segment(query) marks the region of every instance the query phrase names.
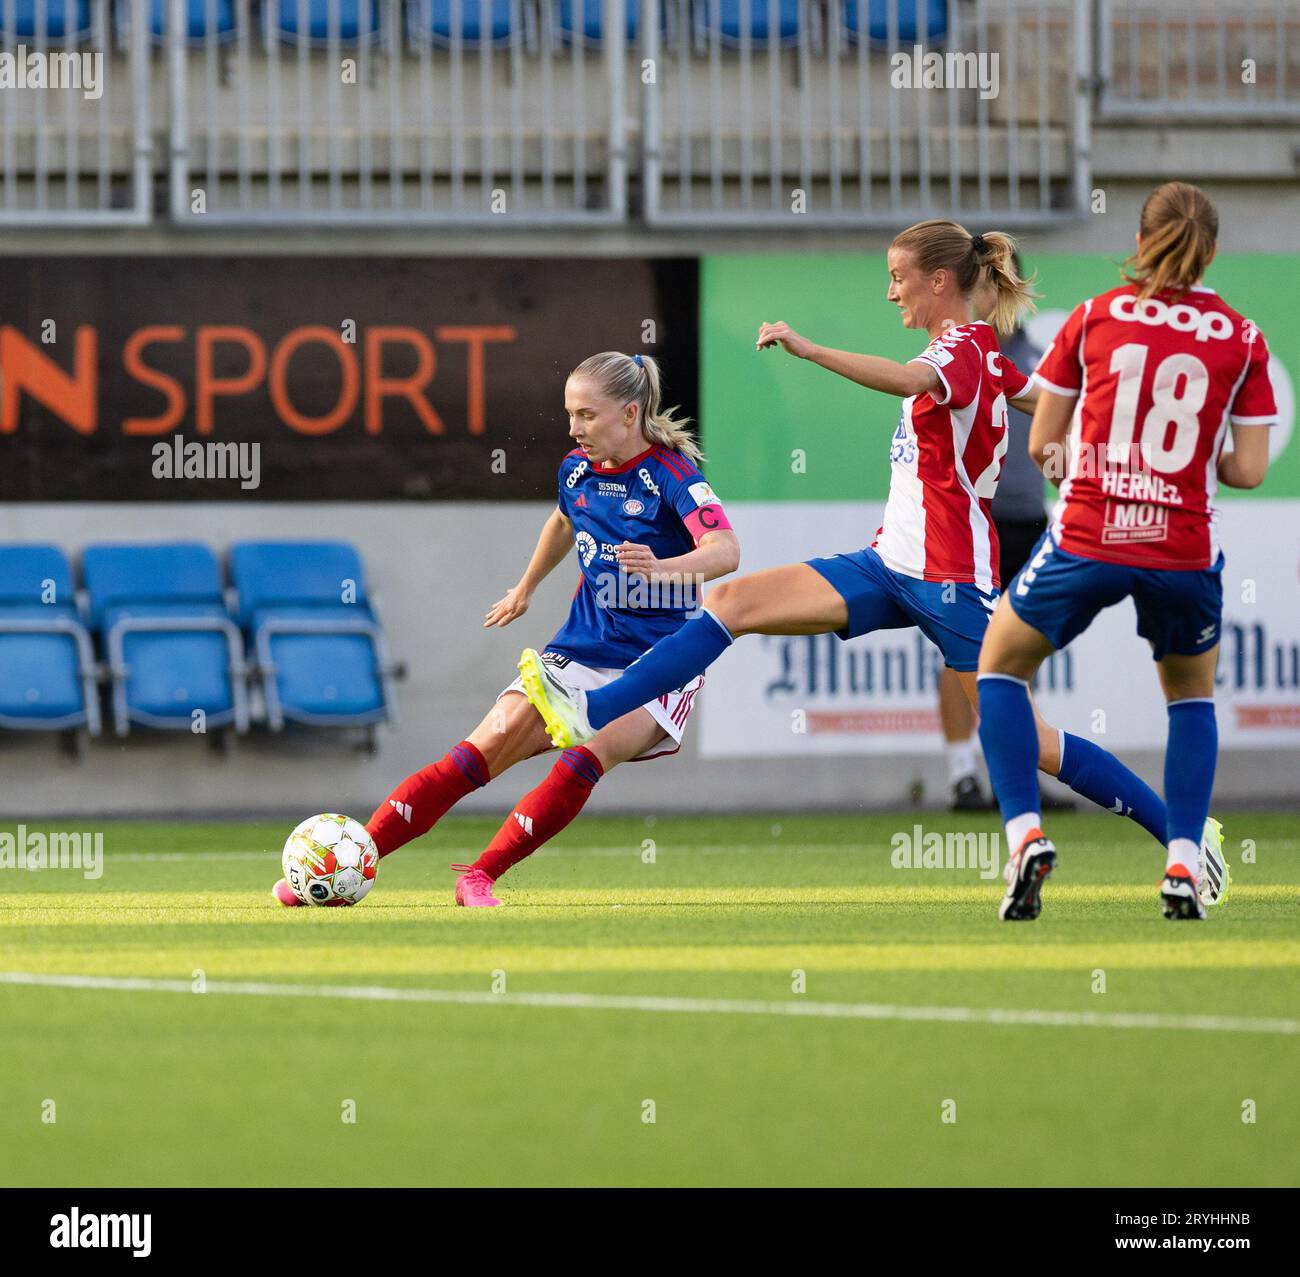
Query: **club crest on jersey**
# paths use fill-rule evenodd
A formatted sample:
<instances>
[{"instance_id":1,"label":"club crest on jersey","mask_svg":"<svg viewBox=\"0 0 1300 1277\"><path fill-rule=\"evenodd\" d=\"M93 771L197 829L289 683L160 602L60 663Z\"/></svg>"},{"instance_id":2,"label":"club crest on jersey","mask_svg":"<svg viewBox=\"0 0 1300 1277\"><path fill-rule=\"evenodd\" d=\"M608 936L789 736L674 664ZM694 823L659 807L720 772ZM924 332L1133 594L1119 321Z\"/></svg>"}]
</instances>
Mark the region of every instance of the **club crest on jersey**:
<instances>
[{"instance_id":1,"label":"club crest on jersey","mask_svg":"<svg viewBox=\"0 0 1300 1277\"><path fill-rule=\"evenodd\" d=\"M636 498L630 498L623 502L622 509L624 514L631 516L639 515L645 511L645 504L640 500Z\"/></svg>"}]
</instances>

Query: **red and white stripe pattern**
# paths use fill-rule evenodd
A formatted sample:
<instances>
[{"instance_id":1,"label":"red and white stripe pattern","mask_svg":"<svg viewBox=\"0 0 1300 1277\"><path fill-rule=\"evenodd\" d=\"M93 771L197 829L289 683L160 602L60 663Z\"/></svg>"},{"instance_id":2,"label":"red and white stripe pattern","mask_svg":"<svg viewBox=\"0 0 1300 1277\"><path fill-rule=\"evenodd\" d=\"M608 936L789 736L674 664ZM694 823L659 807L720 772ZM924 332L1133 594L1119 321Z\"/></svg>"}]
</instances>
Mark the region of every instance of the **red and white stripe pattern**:
<instances>
[{"instance_id":1,"label":"red and white stripe pattern","mask_svg":"<svg viewBox=\"0 0 1300 1277\"><path fill-rule=\"evenodd\" d=\"M934 391L904 399L899 426L891 442L891 485L884 520L873 545L889 569L917 579L974 584L987 591L998 588L998 543L990 511L1007 445L1007 400L1022 394L1030 379L999 351L994 330L985 322L956 326L935 340L914 362L925 362L937 372L940 384Z\"/></svg>"}]
</instances>

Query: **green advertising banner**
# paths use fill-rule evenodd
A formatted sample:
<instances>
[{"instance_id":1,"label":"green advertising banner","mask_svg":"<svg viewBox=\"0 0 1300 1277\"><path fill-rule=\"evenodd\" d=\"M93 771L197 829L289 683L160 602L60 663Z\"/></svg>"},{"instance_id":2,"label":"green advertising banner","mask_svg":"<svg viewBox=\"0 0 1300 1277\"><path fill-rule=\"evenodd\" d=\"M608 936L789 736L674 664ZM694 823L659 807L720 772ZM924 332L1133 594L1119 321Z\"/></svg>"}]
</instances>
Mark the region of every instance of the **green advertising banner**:
<instances>
[{"instance_id":1,"label":"green advertising banner","mask_svg":"<svg viewBox=\"0 0 1300 1277\"><path fill-rule=\"evenodd\" d=\"M856 255L714 256L704 259L701 277L701 418L710 466L724 480L727 499L798 501L884 499L889 481L889 440L899 418L898 400L863 388L775 349L756 353L753 341L760 322L784 321L816 343L906 360L924 348L925 335L902 328L896 307L885 298L888 284L884 253ZM1300 497L1300 448L1293 438L1295 386L1300 383L1300 346L1294 308L1300 289L1300 255L1228 254L1210 268L1206 281L1261 329L1285 376L1275 376L1282 419L1274 459L1264 485L1249 494L1220 489L1224 498ZM1074 305L1119 283L1119 263L1104 256L1044 253L1025 258L1026 268L1036 271L1040 313L1029 330L1045 344Z\"/></svg>"}]
</instances>

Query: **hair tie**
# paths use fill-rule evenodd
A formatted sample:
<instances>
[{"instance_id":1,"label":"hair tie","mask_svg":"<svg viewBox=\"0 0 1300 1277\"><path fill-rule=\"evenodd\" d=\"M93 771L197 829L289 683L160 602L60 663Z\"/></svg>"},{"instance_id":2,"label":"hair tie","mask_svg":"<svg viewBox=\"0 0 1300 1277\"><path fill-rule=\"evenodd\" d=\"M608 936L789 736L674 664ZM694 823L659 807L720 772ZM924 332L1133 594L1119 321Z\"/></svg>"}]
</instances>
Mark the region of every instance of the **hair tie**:
<instances>
[{"instance_id":1,"label":"hair tie","mask_svg":"<svg viewBox=\"0 0 1300 1277\"><path fill-rule=\"evenodd\" d=\"M982 254L986 248L986 242L982 234L978 234L971 237L971 246L973 251L977 254Z\"/></svg>"},{"instance_id":2,"label":"hair tie","mask_svg":"<svg viewBox=\"0 0 1300 1277\"><path fill-rule=\"evenodd\" d=\"M639 353L632 356L634 362L638 368L643 368L644 366L642 357Z\"/></svg>"}]
</instances>

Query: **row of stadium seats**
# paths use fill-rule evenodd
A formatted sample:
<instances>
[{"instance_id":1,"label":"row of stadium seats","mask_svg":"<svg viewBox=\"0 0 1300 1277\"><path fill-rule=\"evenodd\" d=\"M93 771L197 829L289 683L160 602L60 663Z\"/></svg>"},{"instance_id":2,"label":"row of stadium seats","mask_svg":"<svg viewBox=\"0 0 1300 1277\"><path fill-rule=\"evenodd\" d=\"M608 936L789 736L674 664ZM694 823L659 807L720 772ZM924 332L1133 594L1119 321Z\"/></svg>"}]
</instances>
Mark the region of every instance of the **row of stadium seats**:
<instances>
[{"instance_id":1,"label":"row of stadium seats","mask_svg":"<svg viewBox=\"0 0 1300 1277\"><path fill-rule=\"evenodd\" d=\"M85 548L81 561L82 592L74 590L72 566L62 550L50 545L0 545L0 728L59 730L85 728L92 737L102 734L101 686L107 688L114 732L125 737L133 726L190 731L231 727L242 735L257 721L278 732L289 722L318 727L368 727L393 717L392 677L384 636L367 595L361 559L352 545L332 542L241 542L230 547L230 592L226 590L217 558L205 544L180 542L148 545L102 544Z\"/></svg>"},{"instance_id":2,"label":"row of stadium seats","mask_svg":"<svg viewBox=\"0 0 1300 1277\"><path fill-rule=\"evenodd\" d=\"M525 20L520 0L489 0L486 13L478 0L406 0L406 27L412 42L450 43L458 27L464 44L509 42L512 30L523 32ZM377 36L382 28L378 0L263 0L265 21L283 37L327 42L333 20L339 41L352 42ZM747 14L744 0L693 0L693 23L698 40L706 39L715 26L724 42L739 43L746 30L754 41L768 41L775 25L775 37L782 42L796 40L808 6L805 0L749 0ZM35 39L39 28L38 7L44 11L46 37L53 40L91 35L91 0L14 0L14 37ZM233 39L237 25L235 0L184 0L188 40ZM598 45L603 39L603 0L556 0L556 22L562 38ZM889 41L889 0L842 0L842 28L851 39L863 33L874 42ZM898 0L897 41L907 44L918 38L922 0ZM928 0L925 22L928 38L941 38L947 31L947 0ZM149 29L155 40L164 38L169 0L149 0ZM639 2L626 0L626 40L636 41L639 27ZM115 11L119 35L124 32L130 5L118 0ZM8 3L0 3L0 30L6 30Z\"/></svg>"}]
</instances>

